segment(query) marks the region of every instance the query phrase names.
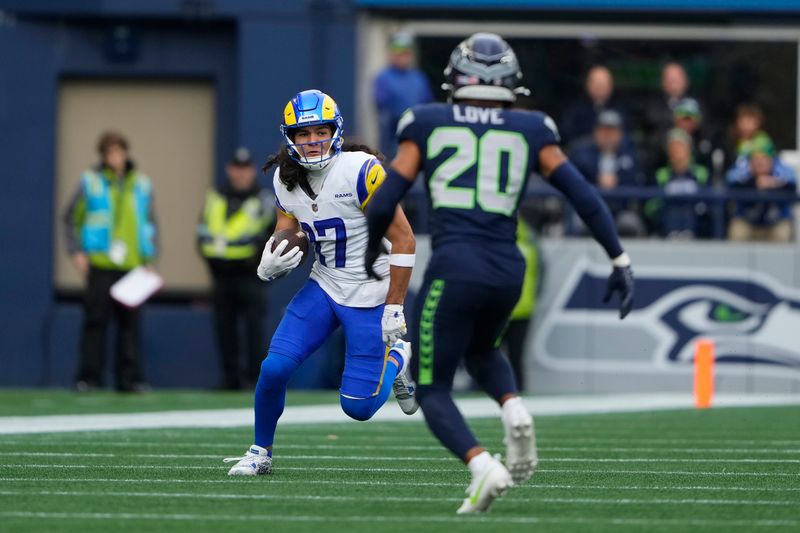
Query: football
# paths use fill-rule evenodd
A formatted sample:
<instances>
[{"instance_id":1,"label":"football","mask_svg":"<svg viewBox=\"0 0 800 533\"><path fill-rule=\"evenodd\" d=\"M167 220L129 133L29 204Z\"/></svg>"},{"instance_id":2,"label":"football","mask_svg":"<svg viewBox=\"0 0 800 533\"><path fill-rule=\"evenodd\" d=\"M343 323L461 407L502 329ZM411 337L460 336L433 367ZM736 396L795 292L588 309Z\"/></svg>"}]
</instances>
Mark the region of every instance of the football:
<instances>
[{"instance_id":1,"label":"football","mask_svg":"<svg viewBox=\"0 0 800 533\"><path fill-rule=\"evenodd\" d=\"M303 254L301 262L301 266L305 262L308 256L309 242L305 233L301 230L294 231L292 230L283 230L273 234L274 240L271 247L271 251L274 251L277 246L284 240L288 240L289 242L282 255L285 254L296 246L300 248L300 250Z\"/></svg>"}]
</instances>

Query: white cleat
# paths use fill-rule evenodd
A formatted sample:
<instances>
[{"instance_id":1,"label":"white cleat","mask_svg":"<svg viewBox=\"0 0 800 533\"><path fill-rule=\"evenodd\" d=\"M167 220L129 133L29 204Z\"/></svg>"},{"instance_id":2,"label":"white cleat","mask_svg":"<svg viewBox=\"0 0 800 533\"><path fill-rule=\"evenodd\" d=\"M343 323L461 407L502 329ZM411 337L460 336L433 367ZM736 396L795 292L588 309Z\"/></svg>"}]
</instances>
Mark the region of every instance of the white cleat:
<instances>
[{"instance_id":1,"label":"white cleat","mask_svg":"<svg viewBox=\"0 0 800 533\"><path fill-rule=\"evenodd\" d=\"M515 483L524 483L533 475L538 463L538 457L536 447L534 426L532 417L525 407L521 398L515 397L505 402L502 407L502 421L505 429L506 459L505 463Z\"/></svg>"},{"instance_id":2,"label":"white cleat","mask_svg":"<svg viewBox=\"0 0 800 533\"><path fill-rule=\"evenodd\" d=\"M396 377L393 384L393 392L398 403L402 411L408 415L412 415L420 408L415 396L416 384L411 378L410 369L412 354L411 343L403 340L398 340L391 347L390 352L394 352L400 355L404 361L403 369Z\"/></svg>"},{"instance_id":3,"label":"white cleat","mask_svg":"<svg viewBox=\"0 0 800 533\"><path fill-rule=\"evenodd\" d=\"M494 500L504 494L506 490L514 484L510 473L497 457L493 457L484 451L481 455L474 458L470 463L470 469L472 473L472 480L466 491L468 495L458 510L456 514L478 513L487 512ZM472 462L477 459L482 463L480 467L473 468Z\"/></svg>"},{"instance_id":4,"label":"white cleat","mask_svg":"<svg viewBox=\"0 0 800 533\"><path fill-rule=\"evenodd\" d=\"M266 475L272 473L272 459L268 454L266 449L256 445L252 445L243 457L224 458L224 463L239 461L229 470L228 475L235 476L247 476Z\"/></svg>"}]
</instances>

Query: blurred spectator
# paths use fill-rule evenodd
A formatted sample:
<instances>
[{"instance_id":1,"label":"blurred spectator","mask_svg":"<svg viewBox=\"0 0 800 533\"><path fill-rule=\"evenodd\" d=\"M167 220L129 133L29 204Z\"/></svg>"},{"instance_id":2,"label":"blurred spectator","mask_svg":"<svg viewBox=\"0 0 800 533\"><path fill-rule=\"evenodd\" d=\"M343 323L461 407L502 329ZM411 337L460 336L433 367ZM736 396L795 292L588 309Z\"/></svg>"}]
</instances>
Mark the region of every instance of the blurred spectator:
<instances>
[{"instance_id":1,"label":"blurred spectator","mask_svg":"<svg viewBox=\"0 0 800 533\"><path fill-rule=\"evenodd\" d=\"M541 264L533 229L520 218L517 227L517 245L525 260L526 266L524 279L519 300L512 311L507 328L501 338L501 344L511 363L516 379L517 386L520 391L525 390L525 367L524 362L525 342L535 309L538 290L541 279Z\"/></svg>"},{"instance_id":2,"label":"blurred spectator","mask_svg":"<svg viewBox=\"0 0 800 533\"><path fill-rule=\"evenodd\" d=\"M736 115L731 134L732 140L732 146L729 150L728 161L734 162L740 157L744 156L746 158L751 150L752 143L759 141L769 140L769 136L764 132L765 124L765 117L760 107L756 104L745 103L738 106L736 110Z\"/></svg>"},{"instance_id":3,"label":"blurred spectator","mask_svg":"<svg viewBox=\"0 0 800 533\"><path fill-rule=\"evenodd\" d=\"M689 84L689 80L685 70L679 63L673 62L669 62L663 66L661 74L661 95L650 104L647 114L650 123L657 131L670 130L673 124L674 110L680 100L687 96Z\"/></svg>"},{"instance_id":4,"label":"blurred spectator","mask_svg":"<svg viewBox=\"0 0 800 533\"><path fill-rule=\"evenodd\" d=\"M264 332L265 304L263 285L256 275L256 269L264 246L271 232L267 230L274 220L274 198L256 182L256 172L249 151L245 148L239 148L226 166L226 181L222 187L208 191L197 235L199 248L208 265L213 281L212 299L217 340L224 380L221 388L234 390L242 388L237 322L242 319L246 328L246 346L247 362L246 379L248 386L256 382L264 354L265 338Z\"/></svg>"},{"instance_id":5,"label":"blurred spectator","mask_svg":"<svg viewBox=\"0 0 800 533\"><path fill-rule=\"evenodd\" d=\"M570 159L589 181L602 190L611 190L621 186L635 186L641 183L639 167L635 153L631 146L623 141L624 134L621 114L612 110L607 110L598 114L592 137L576 144L570 155ZM643 235L644 229L641 220L633 211L628 202L621 200L611 200L607 202L616 219L620 233L628 236Z\"/></svg>"},{"instance_id":6,"label":"blurred spectator","mask_svg":"<svg viewBox=\"0 0 800 533\"><path fill-rule=\"evenodd\" d=\"M674 127L679 128L690 135L692 142L692 156L693 162L704 167L709 172L715 169L715 158L713 153L716 148L713 142L702 129L702 115L700 105L694 98L687 97L680 100L674 108L673 117ZM723 157L719 157L719 165L723 163Z\"/></svg>"},{"instance_id":7,"label":"blurred spectator","mask_svg":"<svg viewBox=\"0 0 800 533\"><path fill-rule=\"evenodd\" d=\"M655 177L657 185L663 189L666 195L692 195L709 185L709 173L707 168L694 162L692 154L693 141L689 133L680 128L675 128L669 132L666 146L668 158L668 165L657 170ZM695 203L683 201L670 202L669 198L652 198L645 206L645 211L661 235L670 238L693 238L699 234L699 218L707 212L707 206L703 203Z\"/></svg>"},{"instance_id":8,"label":"blurred spectator","mask_svg":"<svg viewBox=\"0 0 800 533\"><path fill-rule=\"evenodd\" d=\"M585 92L574 102L565 111L560 129L565 146L572 142L584 137L591 135L599 113L605 110L616 110L624 119L625 115L621 106L613 97L614 84L613 75L607 67L598 65L591 68L587 73L585 85Z\"/></svg>"},{"instance_id":9,"label":"blurred spectator","mask_svg":"<svg viewBox=\"0 0 800 533\"><path fill-rule=\"evenodd\" d=\"M97 146L101 161L96 167L83 173L79 185L70 202L64 217L67 248L76 269L87 278L84 306L85 312L80 348L80 361L75 384L77 390L82 392L102 386L104 370L105 335L109 319L113 315L118 325L116 373L116 386L119 391L131 392L146 389L140 364L139 309L125 307L113 300L109 289L128 272L138 266L151 264L156 254L154 207L151 179L136 169L128 154L128 141L121 133L110 131L102 134Z\"/></svg>"},{"instance_id":10,"label":"blurred spectator","mask_svg":"<svg viewBox=\"0 0 800 533\"><path fill-rule=\"evenodd\" d=\"M723 152L706 134L702 127L702 115L700 104L694 98L686 97L678 101L673 112L673 128L654 138L661 141L658 147L658 154L652 154L650 158L658 170L667 165L668 161L667 153L664 149L674 128L678 128L689 134L692 140L692 156L693 162L706 168L710 173L714 172L721 177L723 173L725 156Z\"/></svg>"},{"instance_id":11,"label":"blurred spectator","mask_svg":"<svg viewBox=\"0 0 800 533\"><path fill-rule=\"evenodd\" d=\"M796 179L794 171L777 158L772 141L767 136L755 136L751 142L747 156L741 157L727 175L727 182L731 188L746 189L757 191L781 191L792 192L796 190ZM731 221L728 230L729 239L738 241L749 240L767 240L777 242L790 242L792 237L792 225L791 202L769 201L737 201L734 217Z\"/></svg>"},{"instance_id":12,"label":"blurred spectator","mask_svg":"<svg viewBox=\"0 0 800 533\"><path fill-rule=\"evenodd\" d=\"M677 105L687 94L689 82L686 72L680 64L675 62L668 62L662 67L661 78L661 93L650 100L645 111L645 120L647 124L647 130L646 134L649 141L645 141L647 154L643 154L645 161L645 165L649 173L660 166L665 162L662 158L664 144L668 131L673 128L675 119L674 112Z\"/></svg>"},{"instance_id":13,"label":"blurred spectator","mask_svg":"<svg viewBox=\"0 0 800 533\"><path fill-rule=\"evenodd\" d=\"M380 149L388 161L392 159L397 147L395 132L398 120L405 110L415 105L431 102L433 98L429 82L423 72L414 67L413 38L409 32L399 32L392 35L389 42L389 65L378 73L374 81L374 99L378 114L380 141Z\"/></svg>"}]
</instances>

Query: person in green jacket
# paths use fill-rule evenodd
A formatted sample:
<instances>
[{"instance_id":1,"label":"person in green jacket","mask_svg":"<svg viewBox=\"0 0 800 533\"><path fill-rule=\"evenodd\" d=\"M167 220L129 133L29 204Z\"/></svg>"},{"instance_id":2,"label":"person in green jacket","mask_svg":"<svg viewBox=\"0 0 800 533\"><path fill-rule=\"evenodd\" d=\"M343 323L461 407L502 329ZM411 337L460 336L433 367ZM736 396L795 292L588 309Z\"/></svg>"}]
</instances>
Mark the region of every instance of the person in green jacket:
<instances>
[{"instance_id":1,"label":"person in green jacket","mask_svg":"<svg viewBox=\"0 0 800 533\"><path fill-rule=\"evenodd\" d=\"M517 245L525 260L526 266L524 279L519 300L512 311L507 328L500 340L500 345L505 347L505 351L510 361L520 391L525 390L524 354L525 342L535 308L541 271L540 259L537 245L534 238L534 230L519 218L517 226Z\"/></svg>"},{"instance_id":2,"label":"person in green jacket","mask_svg":"<svg viewBox=\"0 0 800 533\"><path fill-rule=\"evenodd\" d=\"M264 321L266 308L263 285L256 274L262 251L274 225L275 199L269 191L262 189L256 180L256 172L249 151L242 147L237 150L226 166L226 179L223 186L208 191L205 204L197 231L198 247L209 268L213 280L212 301L219 354L223 372L222 389L236 390L242 388L237 322L241 319L246 327L246 372L244 382L250 387L258 380L265 347Z\"/></svg>"},{"instance_id":3,"label":"person in green jacket","mask_svg":"<svg viewBox=\"0 0 800 533\"><path fill-rule=\"evenodd\" d=\"M118 326L116 373L116 389L125 392L141 391L146 388L140 363L139 316L138 309L127 308L113 300L110 294L111 286L131 270L142 265L151 265L156 255L156 226L151 178L138 171L128 156L129 142L120 132L108 131L101 135L97 148L102 161L96 167L85 171L64 215L67 250L75 267L87 280L84 302L84 319L80 344L80 360L75 383L76 390L81 392L101 387L103 383L104 369L105 336L110 316L114 317Z\"/></svg>"}]
</instances>

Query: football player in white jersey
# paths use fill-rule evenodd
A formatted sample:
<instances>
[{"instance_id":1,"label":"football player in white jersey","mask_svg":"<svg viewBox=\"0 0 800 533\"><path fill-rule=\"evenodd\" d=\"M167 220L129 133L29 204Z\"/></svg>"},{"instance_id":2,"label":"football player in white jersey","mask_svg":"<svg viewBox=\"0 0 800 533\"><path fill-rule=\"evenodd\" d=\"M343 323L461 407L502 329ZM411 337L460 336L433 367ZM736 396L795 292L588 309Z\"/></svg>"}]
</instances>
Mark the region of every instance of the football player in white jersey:
<instances>
[{"instance_id":1,"label":"football player in white jersey","mask_svg":"<svg viewBox=\"0 0 800 533\"><path fill-rule=\"evenodd\" d=\"M392 387L403 412L412 414L418 409L409 372L411 345L400 338L406 331L403 304L414 262L415 243L412 229L399 206L385 239L391 254L380 257L374 266L384 279L377 280L367 276L363 262L368 232L364 210L386 174L374 151L366 146L344 144L343 121L337 105L331 97L317 90L307 90L297 94L285 107L281 128L287 147L268 160L264 170L277 165L273 180L277 203L276 232L287 230L304 230L315 252L315 260L309 280L291 301L272 339L255 391L255 440L244 456L225 460L238 462L229 470L229 475L258 475L272 473L272 448L277 422L283 411L287 385L295 370L341 325L345 333L346 351L340 394L341 407L348 416L358 420L368 420L385 402ZM257 273L262 280L271 281L287 274L301 262L302 253L297 246L287 252L288 240L283 240L272 250L274 235L266 244Z\"/></svg>"}]
</instances>

